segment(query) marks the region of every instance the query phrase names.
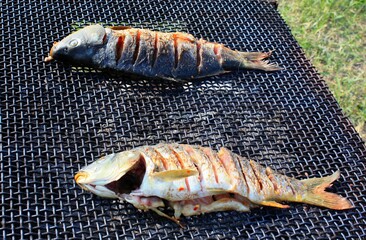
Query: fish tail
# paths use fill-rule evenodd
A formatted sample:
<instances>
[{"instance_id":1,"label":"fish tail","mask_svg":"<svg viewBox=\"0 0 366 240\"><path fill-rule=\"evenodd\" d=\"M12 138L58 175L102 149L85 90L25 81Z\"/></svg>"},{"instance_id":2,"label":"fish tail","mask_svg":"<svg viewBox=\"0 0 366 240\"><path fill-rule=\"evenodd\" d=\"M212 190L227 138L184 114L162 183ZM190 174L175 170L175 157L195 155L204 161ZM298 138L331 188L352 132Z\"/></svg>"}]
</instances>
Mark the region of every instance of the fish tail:
<instances>
[{"instance_id":1,"label":"fish tail","mask_svg":"<svg viewBox=\"0 0 366 240\"><path fill-rule=\"evenodd\" d=\"M264 59L270 57L273 51L265 52L244 52L234 51L227 48L224 48L222 52L223 58L223 68L229 70L244 68L245 69L254 69L266 71L277 71L283 69L278 66Z\"/></svg>"},{"instance_id":2,"label":"fish tail","mask_svg":"<svg viewBox=\"0 0 366 240\"><path fill-rule=\"evenodd\" d=\"M259 61L270 57L271 56L273 51L268 51L270 52L240 52L238 53L242 56L241 57L248 59L246 60L255 61Z\"/></svg>"},{"instance_id":3,"label":"fish tail","mask_svg":"<svg viewBox=\"0 0 366 240\"><path fill-rule=\"evenodd\" d=\"M303 195L301 202L324 207L337 210L342 210L346 209L353 208L352 204L345 198L344 198L339 195L329 192L325 192L325 188L330 187L331 183L338 179L340 175L340 171L336 171L336 172L329 176L324 177L320 178L315 178L300 180L305 186L305 192Z\"/></svg>"},{"instance_id":4,"label":"fish tail","mask_svg":"<svg viewBox=\"0 0 366 240\"><path fill-rule=\"evenodd\" d=\"M256 69L266 71L277 71L283 69L273 63L269 63L269 60L263 60L269 57L270 57L273 51L268 51L270 52L239 52L239 54L241 58L242 64L244 68L251 69Z\"/></svg>"}]
</instances>

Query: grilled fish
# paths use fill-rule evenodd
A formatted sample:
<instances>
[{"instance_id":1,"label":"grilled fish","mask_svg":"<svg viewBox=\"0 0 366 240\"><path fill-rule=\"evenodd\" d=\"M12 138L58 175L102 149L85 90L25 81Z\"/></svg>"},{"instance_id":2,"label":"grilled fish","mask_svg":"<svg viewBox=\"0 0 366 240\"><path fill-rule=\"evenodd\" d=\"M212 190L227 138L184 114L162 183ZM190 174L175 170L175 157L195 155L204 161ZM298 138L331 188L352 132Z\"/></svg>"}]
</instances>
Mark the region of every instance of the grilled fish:
<instances>
[{"instance_id":1,"label":"grilled fish","mask_svg":"<svg viewBox=\"0 0 366 240\"><path fill-rule=\"evenodd\" d=\"M180 215L189 216L218 211L233 210L244 212L258 206L268 206L280 208L287 208L290 206L280 203L284 201L306 203L337 210L352 208L352 204L346 199L336 194L323 191L334 181L340 177L339 170L328 177L299 180L276 173L270 168L266 168L251 160L246 159L223 148L216 152L207 147L203 147L191 145L171 144L159 144L154 146L145 146L122 152L108 155L81 169L74 177L77 184L83 189L91 192L102 197L114 198L129 202L139 209L146 210L151 210L178 223ZM166 215L161 208L170 206L174 211L174 217Z\"/></svg>"},{"instance_id":2,"label":"grilled fish","mask_svg":"<svg viewBox=\"0 0 366 240\"><path fill-rule=\"evenodd\" d=\"M166 33L127 27L113 27L105 28L100 25L90 25L71 34L59 42L54 43L50 51L49 56L45 58L45 63L55 59L80 65L102 69L120 71L126 73L135 74L153 78L160 78L174 80L199 78L216 75L230 71L244 68L249 69L257 69L267 71L275 71L281 69L275 65L262 60L270 56L271 52L266 53L258 52L242 52L232 50L219 43L208 42L202 39L196 39L190 34L178 32L170 33Z\"/></svg>"}]
</instances>

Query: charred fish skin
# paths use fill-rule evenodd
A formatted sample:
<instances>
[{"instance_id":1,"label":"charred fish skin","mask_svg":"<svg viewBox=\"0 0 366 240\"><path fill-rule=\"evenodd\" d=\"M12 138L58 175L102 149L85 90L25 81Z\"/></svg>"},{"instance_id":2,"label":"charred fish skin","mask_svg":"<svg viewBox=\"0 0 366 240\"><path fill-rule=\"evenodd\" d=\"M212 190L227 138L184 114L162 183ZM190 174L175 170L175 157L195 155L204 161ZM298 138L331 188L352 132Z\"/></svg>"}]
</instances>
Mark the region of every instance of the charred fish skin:
<instances>
[{"instance_id":1,"label":"charred fish skin","mask_svg":"<svg viewBox=\"0 0 366 240\"><path fill-rule=\"evenodd\" d=\"M209 42L202 39L196 39L190 34L178 32L168 33L154 31L127 27L113 27L105 28L100 25L91 25L75 32L71 34L59 42L55 43L51 49L48 57L45 58L45 63L55 59L78 65L88 66L100 69L113 70L154 78L173 79L192 79L218 75L229 71L241 69L257 69L265 71L276 71L282 69L274 65L262 60L269 57L272 53L250 52L249 53L232 50L219 43Z\"/></svg>"},{"instance_id":2,"label":"charred fish skin","mask_svg":"<svg viewBox=\"0 0 366 240\"><path fill-rule=\"evenodd\" d=\"M268 206L280 208L289 208L288 204L283 206L282 201L306 203L337 210L342 210L352 208L352 204L346 199L336 194L324 191L329 185L340 177L339 171L327 177L299 180L276 173L269 167L265 167L253 161L242 157L223 147L217 152L207 147L179 144L159 144L152 146L143 146L119 153L108 155L81 169L75 176L75 181L82 188L102 197L117 198L132 204L137 208L144 210L151 210L178 223L177 219L182 215L189 216L210 212L232 210L244 212L258 206ZM160 208L171 206L174 210L174 217L167 216Z\"/></svg>"}]
</instances>

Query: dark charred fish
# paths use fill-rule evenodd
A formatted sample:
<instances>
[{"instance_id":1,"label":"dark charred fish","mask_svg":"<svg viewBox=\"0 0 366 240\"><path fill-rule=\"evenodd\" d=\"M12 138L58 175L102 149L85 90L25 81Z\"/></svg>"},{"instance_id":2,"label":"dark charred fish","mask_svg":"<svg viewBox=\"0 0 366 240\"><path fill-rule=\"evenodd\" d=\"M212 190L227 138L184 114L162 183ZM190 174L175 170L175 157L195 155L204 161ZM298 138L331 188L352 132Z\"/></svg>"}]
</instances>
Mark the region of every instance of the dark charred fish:
<instances>
[{"instance_id":1,"label":"dark charred fish","mask_svg":"<svg viewBox=\"0 0 366 240\"><path fill-rule=\"evenodd\" d=\"M260 52L242 52L229 49L222 44L206 41L202 39L196 39L192 35L180 32L168 33L154 31L127 27L113 27L105 28L100 25L92 25L86 27L71 34L59 42L54 43L50 51L49 56L45 58L45 63L55 59L73 64L108 70L120 71L124 73L135 74L153 78L174 79L186 79L186 80L211 76L220 74L234 70L243 69L256 69L266 71L275 71L281 69L277 66L262 60L271 56L271 52L264 53Z\"/></svg>"}]
</instances>

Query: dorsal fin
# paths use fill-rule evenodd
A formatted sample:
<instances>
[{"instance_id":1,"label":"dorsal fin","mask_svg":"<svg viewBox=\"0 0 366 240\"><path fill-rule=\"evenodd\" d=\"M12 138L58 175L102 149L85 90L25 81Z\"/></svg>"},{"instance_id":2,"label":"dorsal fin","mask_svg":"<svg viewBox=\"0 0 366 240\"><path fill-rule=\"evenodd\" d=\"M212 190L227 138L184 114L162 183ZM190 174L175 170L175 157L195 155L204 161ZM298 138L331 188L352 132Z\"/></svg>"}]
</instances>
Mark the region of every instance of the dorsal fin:
<instances>
[{"instance_id":1,"label":"dorsal fin","mask_svg":"<svg viewBox=\"0 0 366 240\"><path fill-rule=\"evenodd\" d=\"M208 187L207 189L206 187L207 192L208 192L213 195L215 195L227 193L227 190L226 190L222 188L212 188Z\"/></svg>"},{"instance_id":2,"label":"dorsal fin","mask_svg":"<svg viewBox=\"0 0 366 240\"><path fill-rule=\"evenodd\" d=\"M108 28L112 29L113 30L125 30L130 29L133 27L127 26L109 26Z\"/></svg>"}]
</instances>

